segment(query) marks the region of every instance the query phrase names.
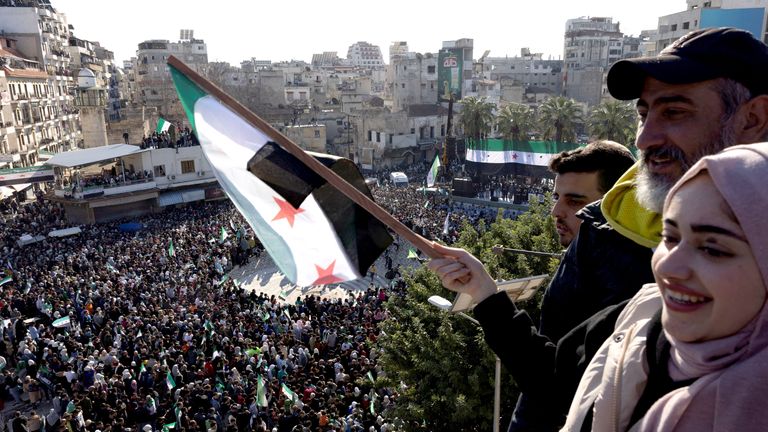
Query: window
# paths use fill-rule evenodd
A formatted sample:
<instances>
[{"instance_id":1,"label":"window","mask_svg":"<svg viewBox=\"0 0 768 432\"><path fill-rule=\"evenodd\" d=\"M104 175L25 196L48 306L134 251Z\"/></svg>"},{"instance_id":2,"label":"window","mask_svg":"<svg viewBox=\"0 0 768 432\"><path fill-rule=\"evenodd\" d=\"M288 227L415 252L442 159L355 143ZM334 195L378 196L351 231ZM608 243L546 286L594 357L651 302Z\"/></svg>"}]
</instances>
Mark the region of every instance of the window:
<instances>
[{"instance_id":1,"label":"window","mask_svg":"<svg viewBox=\"0 0 768 432\"><path fill-rule=\"evenodd\" d=\"M410 130L410 134L415 134L415 128L411 128Z\"/></svg>"},{"instance_id":2,"label":"window","mask_svg":"<svg viewBox=\"0 0 768 432\"><path fill-rule=\"evenodd\" d=\"M194 173L195 171L195 167L194 160L185 160L181 161L181 173L183 174Z\"/></svg>"},{"instance_id":3,"label":"window","mask_svg":"<svg viewBox=\"0 0 768 432\"><path fill-rule=\"evenodd\" d=\"M404 90L405 86L405 83L402 83L401 85L401 89L402 87Z\"/></svg>"},{"instance_id":4,"label":"window","mask_svg":"<svg viewBox=\"0 0 768 432\"><path fill-rule=\"evenodd\" d=\"M431 65L427 66L427 73L430 74L434 74L435 72L435 66Z\"/></svg>"},{"instance_id":5,"label":"window","mask_svg":"<svg viewBox=\"0 0 768 432\"><path fill-rule=\"evenodd\" d=\"M316 130L318 129L314 130L314 136L315 138L319 138L320 136L320 130Z\"/></svg>"},{"instance_id":6,"label":"window","mask_svg":"<svg viewBox=\"0 0 768 432\"><path fill-rule=\"evenodd\" d=\"M445 136L445 125L443 125L445 124L441 125L441 130L440 134L441 136Z\"/></svg>"},{"instance_id":7,"label":"window","mask_svg":"<svg viewBox=\"0 0 768 432\"><path fill-rule=\"evenodd\" d=\"M677 30L677 24L672 24L670 28L671 29L669 30L673 32Z\"/></svg>"},{"instance_id":8,"label":"window","mask_svg":"<svg viewBox=\"0 0 768 432\"><path fill-rule=\"evenodd\" d=\"M376 142L381 142L381 136L380 132L376 132Z\"/></svg>"},{"instance_id":9,"label":"window","mask_svg":"<svg viewBox=\"0 0 768 432\"><path fill-rule=\"evenodd\" d=\"M682 24L682 28L684 29L688 29L690 28L690 24L689 22L685 22Z\"/></svg>"},{"instance_id":10,"label":"window","mask_svg":"<svg viewBox=\"0 0 768 432\"><path fill-rule=\"evenodd\" d=\"M367 137L367 139L369 142L372 141L372 131L370 130L368 130Z\"/></svg>"},{"instance_id":11,"label":"window","mask_svg":"<svg viewBox=\"0 0 768 432\"><path fill-rule=\"evenodd\" d=\"M165 169L164 165L157 165L159 166L154 166L154 170L153 168L154 173L154 177L160 177L165 176Z\"/></svg>"},{"instance_id":12,"label":"window","mask_svg":"<svg viewBox=\"0 0 768 432\"><path fill-rule=\"evenodd\" d=\"M434 126L430 126L430 138L434 138L434 128L435 130Z\"/></svg>"}]
</instances>

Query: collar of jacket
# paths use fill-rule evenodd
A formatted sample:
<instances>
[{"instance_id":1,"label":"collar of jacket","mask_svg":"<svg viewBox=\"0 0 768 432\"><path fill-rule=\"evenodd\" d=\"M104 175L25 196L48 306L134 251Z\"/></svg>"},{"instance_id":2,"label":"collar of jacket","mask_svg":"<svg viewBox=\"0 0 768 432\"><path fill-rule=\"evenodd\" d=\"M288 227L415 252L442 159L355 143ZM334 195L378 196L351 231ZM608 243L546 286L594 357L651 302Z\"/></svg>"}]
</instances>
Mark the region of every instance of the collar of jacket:
<instances>
[{"instance_id":1,"label":"collar of jacket","mask_svg":"<svg viewBox=\"0 0 768 432\"><path fill-rule=\"evenodd\" d=\"M601 204L602 213L610 225L619 233L644 247L653 248L657 246L661 239L662 222L660 214L650 211L639 204L636 197L635 179L640 160L627 171L605 195Z\"/></svg>"}]
</instances>

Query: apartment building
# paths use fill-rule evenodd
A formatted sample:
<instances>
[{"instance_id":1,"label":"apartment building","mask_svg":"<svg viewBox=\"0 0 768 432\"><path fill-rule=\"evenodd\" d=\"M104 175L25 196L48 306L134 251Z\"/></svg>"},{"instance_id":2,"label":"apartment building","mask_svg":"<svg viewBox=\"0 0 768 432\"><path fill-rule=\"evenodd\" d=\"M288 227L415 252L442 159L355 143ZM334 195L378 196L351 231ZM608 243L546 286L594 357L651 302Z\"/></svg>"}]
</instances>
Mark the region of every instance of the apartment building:
<instances>
[{"instance_id":1,"label":"apartment building","mask_svg":"<svg viewBox=\"0 0 768 432\"><path fill-rule=\"evenodd\" d=\"M161 117L171 121L181 122L185 121L185 115L177 97L167 65L168 58L172 55L178 58L198 73L204 73L208 62L207 47L203 39L194 39L191 30L181 30L182 38L177 42L171 42L167 40L149 40L139 43L137 53L136 78L140 102L146 106L157 108Z\"/></svg>"},{"instance_id":2,"label":"apartment building","mask_svg":"<svg viewBox=\"0 0 768 432\"><path fill-rule=\"evenodd\" d=\"M58 12L49 5L17 7L0 7L0 63L0 168L21 168L40 164L54 153L69 150L79 145L82 138L78 109L74 104L74 93L75 81L70 68L71 57L68 51L70 33L65 15Z\"/></svg>"}]
</instances>

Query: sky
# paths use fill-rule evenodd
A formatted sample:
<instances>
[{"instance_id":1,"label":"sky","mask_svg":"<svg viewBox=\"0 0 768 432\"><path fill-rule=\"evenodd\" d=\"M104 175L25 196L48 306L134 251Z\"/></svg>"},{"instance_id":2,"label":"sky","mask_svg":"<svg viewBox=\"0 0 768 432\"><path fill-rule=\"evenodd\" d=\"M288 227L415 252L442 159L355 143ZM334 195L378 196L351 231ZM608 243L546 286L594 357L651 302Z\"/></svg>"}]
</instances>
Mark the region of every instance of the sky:
<instances>
[{"instance_id":1,"label":"sky","mask_svg":"<svg viewBox=\"0 0 768 432\"><path fill-rule=\"evenodd\" d=\"M123 1L51 0L53 7L66 15L76 37L93 41L114 52L118 64L133 57L140 42L152 39L179 40L179 29L193 29L195 38L205 40L209 61L226 61L235 66L248 59L279 61L296 59L310 62L313 53L336 51L341 58L346 58L348 47L359 40L379 46L386 63L392 41L407 41L410 52L435 53L442 47L442 42L464 38L474 39L474 58L479 58L485 50L490 50L490 57L517 56L523 46L554 60L562 57L565 20L584 16L612 17L625 35L639 35L641 30L657 28L658 17L686 10L686 0L646 0L642 2L623 0L490 0L484 1L387 0L381 1L359 0L294 0L290 1L254 0L139 0Z\"/></svg>"}]
</instances>

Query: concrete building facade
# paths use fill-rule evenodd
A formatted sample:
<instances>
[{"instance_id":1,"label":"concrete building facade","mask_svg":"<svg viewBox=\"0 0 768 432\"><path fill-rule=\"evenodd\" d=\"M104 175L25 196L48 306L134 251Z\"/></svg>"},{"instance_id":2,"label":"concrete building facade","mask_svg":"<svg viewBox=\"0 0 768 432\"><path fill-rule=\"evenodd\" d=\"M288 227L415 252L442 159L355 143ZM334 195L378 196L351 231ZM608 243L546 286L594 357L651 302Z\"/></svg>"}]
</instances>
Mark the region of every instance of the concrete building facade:
<instances>
[{"instance_id":1,"label":"concrete building facade","mask_svg":"<svg viewBox=\"0 0 768 432\"><path fill-rule=\"evenodd\" d=\"M369 42L360 41L350 46L348 50L347 59L350 64L355 66L367 68L379 68L385 66L380 48L379 46L368 43Z\"/></svg>"},{"instance_id":2,"label":"concrete building facade","mask_svg":"<svg viewBox=\"0 0 768 432\"><path fill-rule=\"evenodd\" d=\"M168 40L149 40L142 42L138 45L136 71L138 92L141 103L149 107L157 107L161 117L174 122L181 122L185 121L185 115L177 97L166 62L172 54L198 73L204 73L208 62L207 47L204 40L191 38L172 42ZM189 36L188 32L183 36Z\"/></svg>"},{"instance_id":3,"label":"concrete building facade","mask_svg":"<svg viewBox=\"0 0 768 432\"><path fill-rule=\"evenodd\" d=\"M66 17L49 7L0 7L0 31L2 31L0 57L2 62L0 82L0 101L2 117L0 121L0 168L11 168L26 167L41 163L53 153L74 149L81 141L79 114L73 102L73 91L75 82L70 70L70 55L67 48L70 35Z\"/></svg>"}]
</instances>

